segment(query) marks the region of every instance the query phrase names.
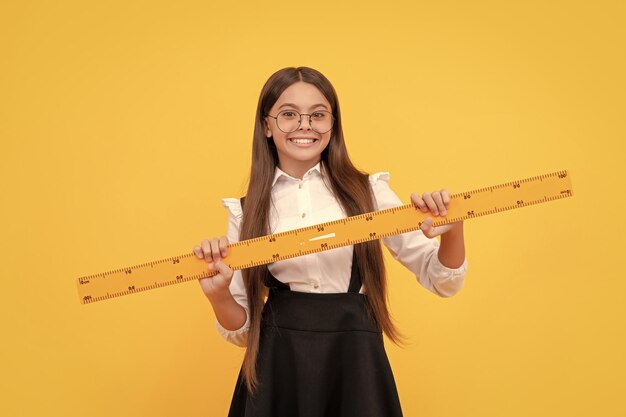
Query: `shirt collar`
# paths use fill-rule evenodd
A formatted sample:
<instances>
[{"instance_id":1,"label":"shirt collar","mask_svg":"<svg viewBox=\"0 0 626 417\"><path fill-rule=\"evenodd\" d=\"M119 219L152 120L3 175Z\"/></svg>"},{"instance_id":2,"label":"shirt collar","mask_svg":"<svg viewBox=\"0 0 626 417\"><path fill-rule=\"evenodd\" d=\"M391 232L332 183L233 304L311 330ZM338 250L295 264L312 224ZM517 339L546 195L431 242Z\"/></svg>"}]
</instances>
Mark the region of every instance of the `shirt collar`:
<instances>
[{"instance_id":1,"label":"shirt collar","mask_svg":"<svg viewBox=\"0 0 626 417\"><path fill-rule=\"evenodd\" d=\"M274 178L272 184L272 188L278 180L279 178L284 177L287 179L290 179L294 181L300 181L300 179L292 177L283 171L277 166L275 169L275 173ZM320 174L321 174L321 164L319 161L315 166L310 169L304 174L303 178L311 174L316 171Z\"/></svg>"}]
</instances>

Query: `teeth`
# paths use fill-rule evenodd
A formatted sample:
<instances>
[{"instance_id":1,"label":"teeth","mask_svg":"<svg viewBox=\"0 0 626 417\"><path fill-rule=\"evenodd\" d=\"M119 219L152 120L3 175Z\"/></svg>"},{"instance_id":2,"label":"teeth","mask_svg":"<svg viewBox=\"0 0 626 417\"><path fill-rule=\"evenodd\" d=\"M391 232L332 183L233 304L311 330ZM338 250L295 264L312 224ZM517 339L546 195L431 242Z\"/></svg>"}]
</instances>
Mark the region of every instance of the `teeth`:
<instances>
[{"instance_id":1,"label":"teeth","mask_svg":"<svg viewBox=\"0 0 626 417\"><path fill-rule=\"evenodd\" d=\"M290 139L292 142L300 144L309 144L314 142L316 140L314 139L307 139L293 138L295 139Z\"/></svg>"}]
</instances>

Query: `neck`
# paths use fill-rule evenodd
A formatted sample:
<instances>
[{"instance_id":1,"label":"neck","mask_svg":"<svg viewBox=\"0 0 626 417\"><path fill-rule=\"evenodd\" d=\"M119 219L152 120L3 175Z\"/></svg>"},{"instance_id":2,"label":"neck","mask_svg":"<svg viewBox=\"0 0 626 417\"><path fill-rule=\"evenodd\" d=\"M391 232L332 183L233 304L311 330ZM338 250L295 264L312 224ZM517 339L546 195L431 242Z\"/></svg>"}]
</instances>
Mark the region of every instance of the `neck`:
<instances>
[{"instance_id":1,"label":"neck","mask_svg":"<svg viewBox=\"0 0 626 417\"><path fill-rule=\"evenodd\" d=\"M292 177L302 179L305 173L315 166L321 160L319 159L311 161L303 161L297 164L284 164L279 162L278 168L284 172Z\"/></svg>"}]
</instances>

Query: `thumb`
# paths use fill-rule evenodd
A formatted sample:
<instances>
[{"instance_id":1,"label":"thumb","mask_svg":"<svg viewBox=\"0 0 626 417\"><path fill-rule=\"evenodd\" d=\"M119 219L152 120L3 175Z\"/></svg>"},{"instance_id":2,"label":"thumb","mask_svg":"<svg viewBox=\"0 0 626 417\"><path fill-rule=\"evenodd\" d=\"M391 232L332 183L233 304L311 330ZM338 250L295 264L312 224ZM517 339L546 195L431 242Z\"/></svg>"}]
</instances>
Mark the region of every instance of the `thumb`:
<instances>
[{"instance_id":1,"label":"thumb","mask_svg":"<svg viewBox=\"0 0 626 417\"><path fill-rule=\"evenodd\" d=\"M448 231L453 226L449 225L433 226L433 220L431 217L427 217L422 223L420 227L426 237L431 238L441 235Z\"/></svg>"},{"instance_id":2,"label":"thumb","mask_svg":"<svg viewBox=\"0 0 626 417\"><path fill-rule=\"evenodd\" d=\"M227 280L229 281L231 280L233 275L234 275L234 272L229 266L225 264L220 260L218 260L214 265L222 276Z\"/></svg>"},{"instance_id":3,"label":"thumb","mask_svg":"<svg viewBox=\"0 0 626 417\"><path fill-rule=\"evenodd\" d=\"M432 218L428 217L427 218L426 217L422 223L421 222L420 228L425 236L429 238L432 238L436 236Z\"/></svg>"}]
</instances>

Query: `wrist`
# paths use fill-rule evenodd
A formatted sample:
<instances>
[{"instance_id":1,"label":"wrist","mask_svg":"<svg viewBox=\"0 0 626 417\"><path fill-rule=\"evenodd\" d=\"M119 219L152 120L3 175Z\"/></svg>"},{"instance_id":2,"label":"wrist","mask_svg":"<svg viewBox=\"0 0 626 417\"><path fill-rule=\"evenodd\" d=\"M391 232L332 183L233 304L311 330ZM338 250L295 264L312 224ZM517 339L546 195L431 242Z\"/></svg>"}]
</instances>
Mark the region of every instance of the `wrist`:
<instances>
[{"instance_id":1,"label":"wrist","mask_svg":"<svg viewBox=\"0 0 626 417\"><path fill-rule=\"evenodd\" d=\"M450 225L450 229L440 236L443 237L441 238L448 237L463 236L463 221L459 222L451 223Z\"/></svg>"},{"instance_id":2,"label":"wrist","mask_svg":"<svg viewBox=\"0 0 626 417\"><path fill-rule=\"evenodd\" d=\"M227 286L226 288L210 292L210 293L205 294L210 303L214 305L216 304L220 304L232 298L233 298Z\"/></svg>"}]
</instances>

